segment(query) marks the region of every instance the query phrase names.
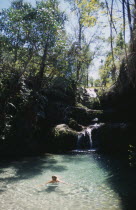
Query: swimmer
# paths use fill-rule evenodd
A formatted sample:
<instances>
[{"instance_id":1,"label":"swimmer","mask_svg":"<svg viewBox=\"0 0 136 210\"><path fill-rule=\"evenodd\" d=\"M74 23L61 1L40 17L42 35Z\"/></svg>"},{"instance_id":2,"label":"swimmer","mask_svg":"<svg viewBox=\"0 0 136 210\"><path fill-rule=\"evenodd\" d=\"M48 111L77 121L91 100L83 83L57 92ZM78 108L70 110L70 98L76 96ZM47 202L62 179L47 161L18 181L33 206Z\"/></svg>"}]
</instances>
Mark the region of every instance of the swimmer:
<instances>
[{"instance_id":1,"label":"swimmer","mask_svg":"<svg viewBox=\"0 0 136 210\"><path fill-rule=\"evenodd\" d=\"M46 184L53 183L61 183L69 185L72 185L58 179L57 176L53 175L55 176L52 176L52 180L51 180L44 184L40 185L37 186L42 186Z\"/></svg>"},{"instance_id":2,"label":"swimmer","mask_svg":"<svg viewBox=\"0 0 136 210\"><path fill-rule=\"evenodd\" d=\"M47 182L46 184L51 183L55 183L60 182L61 183L68 184L66 183L65 182L58 179L57 176L53 175L55 176L52 176L52 180Z\"/></svg>"}]
</instances>

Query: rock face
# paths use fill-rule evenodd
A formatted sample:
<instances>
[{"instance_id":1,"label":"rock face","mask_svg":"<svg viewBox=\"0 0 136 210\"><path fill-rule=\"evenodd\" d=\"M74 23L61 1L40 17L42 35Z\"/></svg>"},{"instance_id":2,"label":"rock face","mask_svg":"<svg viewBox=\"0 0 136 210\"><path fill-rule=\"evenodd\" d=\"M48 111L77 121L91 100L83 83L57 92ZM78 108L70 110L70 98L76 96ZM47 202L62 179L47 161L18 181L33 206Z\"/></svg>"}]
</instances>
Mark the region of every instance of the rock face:
<instances>
[{"instance_id":1,"label":"rock face","mask_svg":"<svg viewBox=\"0 0 136 210\"><path fill-rule=\"evenodd\" d=\"M75 120L78 123L85 126L89 125L93 119L94 120L96 118L101 118L103 114L103 111L99 110L93 110L89 109L86 107L80 107L76 106L78 107L70 107L70 108L67 113L67 118L71 118Z\"/></svg>"},{"instance_id":2,"label":"rock face","mask_svg":"<svg viewBox=\"0 0 136 210\"><path fill-rule=\"evenodd\" d=\"M136 135L134 131L135 128L136 130L136 125L127 123L108 123L104 124L100 125L102 126L97 127L92 130L92 135L93 143L95 146L100 148L100 150L105 152L112 153L128 153L129 147L134 146L136 146L136 142L135 141Z\"/></svg>"},{"instance_id":3,"label":"rock face","mask_svg":"<svg viewBox=\"0 0 136 210\"><path fill-rule=\"evenodd\" d=\"M75 131L71 129L65 124L60 124L53 128L53 133L52 131L53 135L52 137L53 149L55 151L67 151L75 148L77 143L77 139L78 133Z\"/></svg>"}]
</instances>

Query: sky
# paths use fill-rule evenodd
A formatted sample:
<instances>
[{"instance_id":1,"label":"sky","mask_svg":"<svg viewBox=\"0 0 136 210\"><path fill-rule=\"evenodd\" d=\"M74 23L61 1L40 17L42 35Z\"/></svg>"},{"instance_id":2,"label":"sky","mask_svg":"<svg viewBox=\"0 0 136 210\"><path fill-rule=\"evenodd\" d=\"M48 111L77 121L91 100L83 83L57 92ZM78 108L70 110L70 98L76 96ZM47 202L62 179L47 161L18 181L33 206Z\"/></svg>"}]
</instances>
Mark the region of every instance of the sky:
<instances>
[{"instance_id":1,"label":"sky","mask_svg":"<svg viewBox=\"0 0 136 210\"><path fill-rule=\"evenodd\" d=\"M8 8L10 5L12 1L13 0L0 0L0 9ZM36 0L24 0L24 2L30 2L34 7ZM60 1L62 1L61 6L62 4L62 7L66 8L67 6L67 4L64 4L63 0ZM66 5L66 6L65 7L65 5Z\"/></svg>"},{"instance_id":2,"label":"sky","mask_svg":"<svg viewBox=\"0 0 136 210\"><path fill-rule=\"evenodd\" d=\"M0 9L4 9L9 7L11 3L11 0L0 0ZM25 0L26 2L30 2L34 5L35 4L35 0Z\"/></svg>"}]
</instances>

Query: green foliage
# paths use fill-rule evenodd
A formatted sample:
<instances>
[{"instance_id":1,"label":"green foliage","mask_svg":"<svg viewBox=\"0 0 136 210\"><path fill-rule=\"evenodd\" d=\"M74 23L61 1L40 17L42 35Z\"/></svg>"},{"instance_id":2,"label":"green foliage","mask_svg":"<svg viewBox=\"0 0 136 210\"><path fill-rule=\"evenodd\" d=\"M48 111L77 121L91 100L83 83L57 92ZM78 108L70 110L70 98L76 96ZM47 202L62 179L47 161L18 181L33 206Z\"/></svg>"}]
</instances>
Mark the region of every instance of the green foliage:
<instances>
[{"instance_id":1,"label":"green foliage","mask_svg":"<svg viewBox=\"0 0 136 210\"><path fill-rule=\"evenodd\" d=\"M122 32L120 32L117 36L115 40L115 47L113 49L114 56L114 60L113 62L113 57L112 52L108 52L105 60L104 64L100 66L99 73L102 85L106 87L108 87L112 85L117 79L119 74L119 70L120 62L125 53L125 50L124 50L126 46L124 41Z\"/></svg>"},{"instance_id":2,"label":"green foliage","mask_svg":"<svg viewBox=\"0 0 136 210\"><path fill-rule=\"evenodd\" d=\"M40 144L36 142L41 138L42 133L44 133L42 122L46 120L46 108L48 104L48 101L45 93L51 86L55 78L59 76L63 76L68 77L67 73L68 69L68 63L67 61L68 51L66 34L64 28L64 23L67 17L59 9L57 0L40 1L36 3L36 7L31 7L33 6L20 0L18 1L13 1L10 8L2 10L0 14L0 54L1 52L0 61L0 140L0 152L10 153L13 148L15 151L17 146L19 152L20 150L25 151L25 146L30 152L32 145ZM66 92L70 91L68 87ZM9 150L5 147L9 146Z\"/></svg>"},{"instance_id":3,"label":"green foliage","mask_svg":"<svg viewBox=\"0 0 136 210\"><path fill-rule=\"evenodd\" d=\"M70 1L71 11L74 14L77 24L76 34L75 41L72 45L70 50L69 65L70 69L72 65L72 71L74 71L74 76L76 80L78 85L81 85L88 86L89 79L89 75L88 68L94 57L94 51L93 53L90 49L90 45L91 41L87 41L85 37L85 29L95 26L97 19L97 12L99 8L99 1L95 0L91 1L83 0L70 0Z\"/></svg>"},{"instance_id":4,"label":"green foliage","mask_svg":"<svg viewBox=\"0 0 136 210\"><path fill-rule=\"evenodd\" d=\"M97 0L87 1L89 0L75 0L75 4L76 3L78 8L80 9L81 13L81 22L83 25L88 27L96 25L95 24L97 19L95 14L96 10L97 12L99 8L99 1Z\"/></svg>"},{"instance_id":5,"label":"green foliage","mask_svg":"<svg viewBox=\"0 0 136 210\"><path fill-rule=\"evenodd\" d=\"M90 77L89 82L92 88L94 85L94 78L92 77Z\"/></svg>"},{"instance_id":6,"label":"green foliage","mask_svg":"<svg viewBox=\"0 0 136 210\"><path fill-rule=\"evenodd\" d=\"M15 68L22 74L30 74L36 75L43 70L43 74L49 77L52 72L56 72L56 64L61 65L57 63L57 60L63 60L63 58L58 59L58 53L65 51L65 41L64 22L66 18L64 14L58 10L58 2L56 1L47 0L49 1L45 1L37 2L36 7L33 7L29 4L22 1L14 1L9 9L2 10L0 15L1 23L0 27L1 31L1 37L0 35L2 45L1 54L1 58L2 62L9 62L11 66ZM44 63L43 69L41 67ZM45 49L46 51L46 57L45 54Z\"/></svg>"},{"instance_id":7,"label":"green foliage","mask_svg":"<svg viewBox=\"0 0 136 210\"><path fill-rule=\"evenodd\" d=\"M24 2L21 0L19 1L13 1L9 9L2 10L0 17L1 23L0 27L1 31L0 37L2 45L0 49L1 53L1 63L15 69L22 76L36 76L40 78L38 82L40 86L49 86L52 79L58 76L64 76L68 78L72 78L76 79L77 75L77 66L79 66L79 72L80 76L79 81L81 83L86 83L88 72L87 70L89 65L92 60L92 54L90 51L89 46L83 38L82 42L82 46L80 48L80 42L76 43L72 41L72 45L69 40L64 29L64 24L66 19L66 15L60 11L57 0L53 1L51 0L43 1L39 1L36 3L36 7L32 7L32 5Z\"/></svg>"},{"instance_id":8,"label":"green foliage","mask_svg":"<svg viewBox=\"0 0 136 210\"><path fill-rule=\"evenodd\" d=\"M96 87L101 87L102 85L102 83L101 79L96 79L95 81L94 79L93 86Z\"/></svg>"}]
</instances>

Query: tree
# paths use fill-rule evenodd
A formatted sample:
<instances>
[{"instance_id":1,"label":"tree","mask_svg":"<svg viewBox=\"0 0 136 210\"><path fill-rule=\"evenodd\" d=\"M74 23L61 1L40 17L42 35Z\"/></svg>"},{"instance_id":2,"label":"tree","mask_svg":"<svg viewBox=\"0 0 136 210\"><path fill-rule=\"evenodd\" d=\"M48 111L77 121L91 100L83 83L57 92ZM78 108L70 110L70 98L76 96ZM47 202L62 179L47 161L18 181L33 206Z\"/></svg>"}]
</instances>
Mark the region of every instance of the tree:
<instances>
[{"instance_id":1,"label":"tree","mask_svg":"<svg viewBox=\"0 0 136 210\"><path fill-rule=\"evenodd\" d=\"M85 41L84 32L85 28L94 26L96 22L97 19L95 14L99 7L99 1L95 0L91 1L83 0L71 0L70 2L72 6L71 5L71 10L75 12L75 16L77 20L77 24L78 28L76 40L74 49L76 48L75 54L76 62L76 78L78 85L80 82L83 74L84 74L83 72L85 68L82 67L85 65L85 61L83 65L83 61L82 57L85 51L89 51L90 40L89 43L85 43ZM90 61L90 63L92 59L91 57ZM86 44L86 48L85 50L85 46ZM89 66L88 63L87 65Z\"/></svg>"},{"instance_id":2,"label":"tree","mask_svg":"<svg viewBox=\"0 0 136 210\"><path fill-rule=\"evenodd\" d=\"M65 35L64 29L65 15L59 9L57 0L53 0L41 1L36 3L36 7L32 7L29 3L25 3L21 0L18 1L13 1L10 8L2 11L0 15L1 23L1 39L5 43L3 47L2 54L2 60L5 60L6 54L10 57L10 61L9 65L17 68L20 72L20 76L27 72L27 74L34 74L39 76L39 87L42 80L43 76L49 76L55 67L55 63L57 59L57 53L65 48L65 42L66 44L64 33ZM44 68L48 66L47 70L46 72Z\"/></svg>"},{"instance_id":3,"label":"tree","mask_svg":"<svg viewBox=\"0 0 136 210\"><path fill-rule=\"evenodd\" d=\"M47 91L52 81L56 77L65 75L67 68L67 61L66 61L68 49L66 45L67 39L64 27L65 18L65 14L60 11L59 9L57 0L38 1L35 8L31 4L25 3L21 0L13 1L9 9L4 9L0 14L0 42L1 46L0 50L1 54L0 61L0 115L0 150L2 145L6 145L9 143L7 139L9 138L10 144L15 143L13 137L18 129L18 125L21 120L27 124L26 135L24 134L22 138L17 144L24 145L27 138L31 139L35 132L38 133L41 128L38 123L44 118L45 107L47 104L47 99L43 92ZM19 128L22 129L21 122Z\"/></svg>"},{"instance_id":4,"label":"tree","mask_svg":"<svg viewBox=\"0 0 136 210\"><path fill-rule=\"evenodd\" d=\"M94 78L92 77L91 76L89 82L91 86L92 88L94 85Z\"/></svg>"},{"instance_id":5,"label":"tree","mask_svg":"<svg viewBox=\"0 0 136 210\"><path fill-rule=\"evenodd\" d=\"M102 85L102 83L101 79L97 79L95 80L94 81L94 87L101 87Z\"/></svg>"},{"instance_id":6,"label":"tree","mask_svg":"<svg viewBox=\"0 0 136 210\"><path fill-rule=\"evenodd\" d=\"M105 60L104 64L100 66L99 71L100 77L102 81L102 83L104 86L111 85L116 81L117 81L117 79L119 75L119 69L120 63L124 55L124 49L126 46L124 45L126 45L123 38L123 34L121 30L120 32L117 36L115 40L116 41L115 46L113 49L114 57L115 57L115 61L116 71L114 77L113 74L113 67L114 69L113 61L112 52L108 52Z\"/></svg>"},{"instance_id":7,"label":"tree","mask_svg":"<svg viewBox=\"0 0 136 210\"><path fill-rule=\"evenodd\" d=\"M65 18L62 12L61 14L58 8L58 2L55 0L49 0L51 1L37 3L37 7L38 13L36 20L36 31L38 31L39 39L39 48L42 49L41 64L40 63L39 76L41 80L43 77L45 65L45 63L47 59L47 54L51 54L50 50L53 51L53 49L55 46L55 45L59 39L59 34L62 29L62 27L64 23Z\"/></svg>"}]
</instances>

